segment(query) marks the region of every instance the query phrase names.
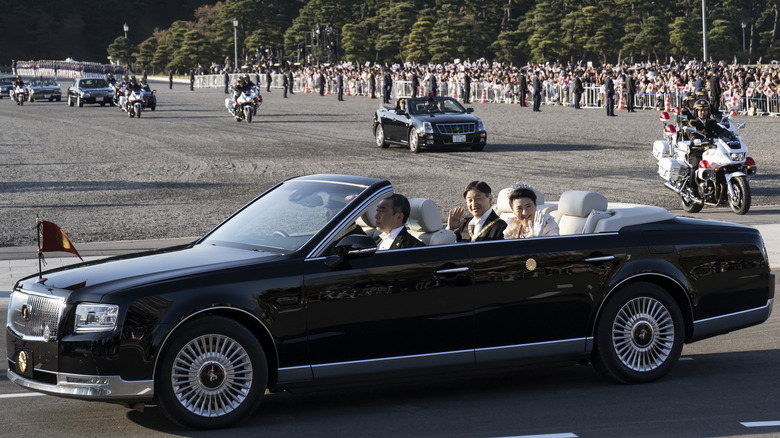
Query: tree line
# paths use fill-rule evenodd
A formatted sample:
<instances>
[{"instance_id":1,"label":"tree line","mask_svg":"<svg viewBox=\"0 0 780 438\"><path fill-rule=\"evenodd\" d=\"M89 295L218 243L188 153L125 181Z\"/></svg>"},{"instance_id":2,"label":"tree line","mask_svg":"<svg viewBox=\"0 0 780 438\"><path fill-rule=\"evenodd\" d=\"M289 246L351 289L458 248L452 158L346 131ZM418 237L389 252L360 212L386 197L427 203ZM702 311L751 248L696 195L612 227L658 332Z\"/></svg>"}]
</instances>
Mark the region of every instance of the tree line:
<instances>
[{"instance_id":1,"label":"tree line","mask_svg":"<svg viewBox=\"0 0 780 438\"><path fill-rule=\"evenodd\" d=\"M677 59L702 58L702 2L698 0L388 0L225 0L198 5L188 20L176 20L167 28L157 27L137 45L123 35L117 36L106 50L113 61L159 71L176 70L185 71L199 64L204 66L232 58L237 45L240 63L257 64L259 57L272 53L281 54L302 62L317 50L310 35L317 25L334 27L335 52L339 61L394 63L438 63L481 58L520 65L527 63L590 61L597 65ZM777 35L780 16L780 0L721 0L705 2L709 57L716 60L737 58L743 64L780 59Z\"/></svg>"}]
</instances>

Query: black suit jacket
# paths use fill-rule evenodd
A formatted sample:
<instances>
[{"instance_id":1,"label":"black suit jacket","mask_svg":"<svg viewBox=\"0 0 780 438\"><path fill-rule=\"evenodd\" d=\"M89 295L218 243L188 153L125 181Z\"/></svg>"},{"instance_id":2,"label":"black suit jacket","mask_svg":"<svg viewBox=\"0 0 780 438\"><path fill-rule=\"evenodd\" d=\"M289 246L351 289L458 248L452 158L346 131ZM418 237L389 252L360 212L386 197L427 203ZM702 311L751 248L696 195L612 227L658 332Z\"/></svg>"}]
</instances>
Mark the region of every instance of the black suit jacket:
<instances>
[{"instance_id":1,"label":"black suit jacket","mask_svg":"<svg viewBox=\"0 0 780 438\"><path fill-rule=\"evenodd\" d=\"M408 232L406 228L403 228L398 235L394 240L389 249L400 249L405 248L422 247L426 245ZM381 239L378 234L375 238L378 247L381 243Z\"/></svg>"},{"instance_id":2,"label":"black suit jacket","mask_svg":"<svg viewBox=\"0 0 780 438\"><path fill-rule=\"evenodd\" d=\"M608 98L614 97L615 94L614 85L613 81L611 77L607 76L604 81L605 89L605 93Z\"/></svg>"},{"instance_id":3,"label":"black suit jacket","mask_svg":"<svg viewBox=\"0 0 780 438\"><path fill-rule=\"evenodd\" d=\"M534 89L533 94L539 96L537 95L541 95L542 90L541 89L541 81L540 81L538 76L534 76L533 80L532 85Z\"/></svg>"},{"instance_id":4,"label":"black suit jacket","mask_svg":"<svg viewBox=\"0 0 780 438\"><path fill-rule=\"evenodd\" d=\"M504 236L503 233L507 226L507 223L499 218L499 216L492 210L485 223L487 227L480 233L474 241L503 240ZM469 223L473 217L469 216L459 229L455 232L457 241L469 242L472 241L469 231Z\"/></svg>"}]
</instances>

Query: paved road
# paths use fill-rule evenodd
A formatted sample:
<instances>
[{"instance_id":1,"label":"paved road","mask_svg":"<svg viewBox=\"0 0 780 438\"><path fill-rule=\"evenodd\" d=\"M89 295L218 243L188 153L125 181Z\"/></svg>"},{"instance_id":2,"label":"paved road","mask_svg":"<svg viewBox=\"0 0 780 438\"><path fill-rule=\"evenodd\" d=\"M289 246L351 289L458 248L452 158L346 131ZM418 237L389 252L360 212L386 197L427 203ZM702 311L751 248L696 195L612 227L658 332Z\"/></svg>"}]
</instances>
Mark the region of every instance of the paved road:
<instances>
[{"instance_id":1,"label":"paved road","mask_svg":"<svg viewBox=\"0 0 780 438\"><path fill-rule=\"evenodd\" d=\"M370 130L371 112L379 102L356 97L339 104L333 96L296 95L284 101L278 91L264 95L265 103L252 125L234 122L224 109L220 90L188 90L179 85L172 93L160 86L159 109L132 120L113 108L68 108L62 103L34 103L19 107L0 100L0 210L0 259L19 260L21 254L34 254L34 215L59 223L88 257L100 257L128 246L164 246L205 232L272 183L294 175L319 172L353 173L389 178L400 193L434 199L442 210L461 203L459 196L465 183L480 177L498 189L519 180L532 184L554 200L566 189L596 189L613 201L639 202L677 209L677 203L655 174L650 144L660 131L657 113L648 111L608 119L599 111L546 106L540 114L514 105L475 105L476 113L487 121L490 144L484 152L454 151L411 154L399 148L375 149ZM560 437L716 437L780 435L780 393L772 382L780 380L780 317L777 310L766 324L684 347L683 358L668 377L650 385L626 386L605 382L591 368L582 366L502 373L468 379L432 380L313 393L269 395L255 416L229 434L237 436L437 436L496 437L553 434ZM113 405L32 395L7 382L4 361L0 366L0 436L218 436L226 432L188 432L173 427L153 408L142 414ZM755 208L746 216L736 216L723 209L705 209L698 217L731 220L758 226L766 237L779 235L780 185L777 157L773 150L780 128L774 118L750 118L744 134L761 172L752 182ZM5 318L6 310L0 303L0 318Z\"/></svg>"}]
</instances>

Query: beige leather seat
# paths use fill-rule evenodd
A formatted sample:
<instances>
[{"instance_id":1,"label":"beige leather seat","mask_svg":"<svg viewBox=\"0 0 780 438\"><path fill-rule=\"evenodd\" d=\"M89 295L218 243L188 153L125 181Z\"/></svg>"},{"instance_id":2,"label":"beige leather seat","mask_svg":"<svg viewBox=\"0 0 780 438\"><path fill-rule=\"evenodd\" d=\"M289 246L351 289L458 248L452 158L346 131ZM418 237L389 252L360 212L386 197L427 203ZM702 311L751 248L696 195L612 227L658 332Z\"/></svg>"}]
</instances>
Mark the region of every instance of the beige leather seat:
<instances>
[{"instance_id":1,"label":"beige leather seat","mask_svg":"<svg viewBox=\"0 0 780 438\"><path fill-rule=\"evenodd\" d=\"M560 235L582 234L594 232L596 225L600 219L611 216L613 214L607 210L608 203L606 198L600 193L591 191L565 191L562 194L558 204L558 209L553 214L559 226L559 231Z\"/></svg>"},{"instance_id":2,"label":"beige leather seat","mask_svg":"<svg viewBox=\"0 0 780 438\"><path fill-rule=\"evenodd\" d=\"M456 243L456 237L454 232L444 229L442 220L439 209L435 203L430 199L418 198L409 198L411 209L410 216L407 222L407 226L409 232L428 246L449 244Z\"/></svg>"},{"instance_id":3,"label":"beige leather seat","mask_svg":"<svg viewBox=\"0 0 780 438\"><path fill-rule=\"evenodd\" d=\"M364 213L357 219L355 223L362 228L365 233L370 237L374 238L380 233L376 229L376 209L380 200L370 205Z\"/></svg>"}]
</instances>

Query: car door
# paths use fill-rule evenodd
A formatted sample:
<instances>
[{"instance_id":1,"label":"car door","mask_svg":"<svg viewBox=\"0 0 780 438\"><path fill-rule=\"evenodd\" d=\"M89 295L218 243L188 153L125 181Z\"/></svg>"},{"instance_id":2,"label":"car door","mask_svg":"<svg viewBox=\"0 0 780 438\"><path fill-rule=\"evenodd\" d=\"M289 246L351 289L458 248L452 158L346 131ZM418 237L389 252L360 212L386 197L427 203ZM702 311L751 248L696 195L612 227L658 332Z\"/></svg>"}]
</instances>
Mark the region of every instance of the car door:
<instances>
[{"instance_id":1,"label":"car door","mask_svg":"<svg viewBox=\"0 0 780 438\"><path fill-rule=\"evenodd\" d=\"M395 371L444 365L474 364L473 289L469 268L471 262L466 246L427 247L380 251L370 255L348 259L344 264L336 268L328 267L322 257L305 261L304 284L308 329L308 346L314 379L375 372Z\"/></svg>"},{"instance_id":2,"label":"car door","mask_svg":"<svg viewBox=\"0 0 780 438\"><path fill-rule=\"evenodd\" d=\"M528 360L572 357L583 353L592 339L588 328L592 322L601 297L601 286L624 258L625 249L621 248L617 233L506 240L470 245L474 259L475 305L475 337L476 359L478 363L507 360Z\"/></svg>"}]
</instances>

